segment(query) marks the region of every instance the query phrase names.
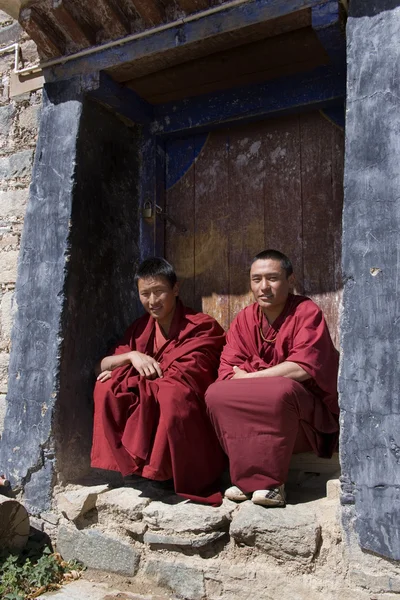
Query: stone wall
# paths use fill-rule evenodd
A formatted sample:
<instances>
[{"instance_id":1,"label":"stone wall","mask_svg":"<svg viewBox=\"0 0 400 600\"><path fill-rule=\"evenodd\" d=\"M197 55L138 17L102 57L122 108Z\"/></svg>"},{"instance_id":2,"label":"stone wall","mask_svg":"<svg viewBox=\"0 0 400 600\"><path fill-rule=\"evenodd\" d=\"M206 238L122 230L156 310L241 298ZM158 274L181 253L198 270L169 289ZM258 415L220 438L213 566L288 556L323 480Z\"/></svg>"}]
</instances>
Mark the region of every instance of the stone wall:
<instances>
[{"instance_id":1,"label":"stone wall","mask_svg":"<svg viewBox=\"0 0 400 600\"><path fill-rule=\"evenodd\" d=\"M10 76L14 63L14 51L0 54L0 287L0 436L3 430L8 377L7 373L8 369L13 309L13 294L16 280L18 255L25 211L28 195L34 151L36 143L42 93L41 90L10 98ZM25 66L36 64L38 58L35 45L22 30L18 23L5 13L0 10L0 49L19 41Z\"/></svg>"}]
</instances>

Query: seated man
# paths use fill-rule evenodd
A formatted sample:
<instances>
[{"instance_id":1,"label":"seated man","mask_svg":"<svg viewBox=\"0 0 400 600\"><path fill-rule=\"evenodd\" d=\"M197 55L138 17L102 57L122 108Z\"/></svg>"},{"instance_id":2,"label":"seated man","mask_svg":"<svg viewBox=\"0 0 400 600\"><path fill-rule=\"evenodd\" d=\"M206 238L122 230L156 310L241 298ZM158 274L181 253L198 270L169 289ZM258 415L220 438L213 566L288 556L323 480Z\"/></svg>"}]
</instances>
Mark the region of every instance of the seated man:
<instances>
[{"instance_id":1,"label":"seated man","mask_svg":"<svg viewBox=\"0 0 400 600\"><path fill-rule=\"evenodd\" d=\"M220 503L222 498L218 491L218 482L226 460L206 412L204 394L207 388L216 378L221 350L225 341L224 331L213 318L185 307L178 298L178 285L176 275L171 265L162 258L149 258L140 265L135 277L141 302L147 313L132 324L110 355L102 359L97 366L97 380L94 392L95 415L91 463L93 467L120 471L123 476L137 475L160 483L172 479L176 493L205 502Z\"/></svg>"},{"instance_id":2,"label":"seated man","mask_svg":"<svg viewBox=\"0 0 400 600\"><path fill-rule=\"evenodd\" d=\"M321 310L312 300L289 292L294 281L292 265L286 256L276 250L267 250L254 257L250 272L251 287L256 302L242 310L234 320L227 335L227 343L222 352L218 381L211 385L205 397L209 413L222 446L229 458L231 479L234 485L225 492L225 496L236 501L251 499L256 504L267 506L285 506L284 483L287 477L291 457L294 451L303 452L311 449L321 457L330 457L337 445L338 433L338 415L337 388L338 354L334 347Z\"/></svg>"}]
</instances>

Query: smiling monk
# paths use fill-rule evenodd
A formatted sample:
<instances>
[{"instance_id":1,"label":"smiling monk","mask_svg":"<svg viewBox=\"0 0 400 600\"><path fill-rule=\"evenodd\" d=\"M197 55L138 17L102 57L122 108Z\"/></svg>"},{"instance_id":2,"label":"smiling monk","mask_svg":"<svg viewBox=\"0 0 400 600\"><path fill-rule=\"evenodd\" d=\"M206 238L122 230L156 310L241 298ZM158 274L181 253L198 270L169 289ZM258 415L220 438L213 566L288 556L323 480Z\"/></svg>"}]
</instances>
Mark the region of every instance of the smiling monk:
<instances>
[{"instance_id":1,"label":"smiling monk","mask_svg":"<svg viewBox=\"0 0 400 600\"><path fill-rule=\"evenodd\" d=\"M207 388L216 378L221 350L225 340L224 331L212 317L184 307L178 297L179 290L176 275L171 265L163 258L149 258L139 266L136 275L139 297L146 313L132 324L114 350L97 364L97 380L94 392L95 411L92 456L92 467L119 471L129 480L136 475L157 482L164 488L171 483L178 494L206 503L219 504L222 498L218 490L218 482L226 460L206 412L204 394Z\"/></svg>"},{"instance_id":2,"label":"smiling monk","mask_svg":"<svg viewBox=\"0 0 400 600\"><path fill-rule=\"evenodd\" d=\"M211 418L220 441L229 458L231 479L234 485L226 490L225 496L234 501L252 500L256 504L267 506L285 506L284 484L287 477L291 457L294 452L313 451L321 457L330 457L337 445L338 433L338 413L337 388L338 354L334 347L321 310L310 298L289 293L294 281L292 264L285 255L275 250L265 250L253 259L250 272L250 281L255 303L242 310L233 322L227 336L227 343L222 353L218 381L211 385L206 394L206 400Z\"/></svg>"}]
</instances>

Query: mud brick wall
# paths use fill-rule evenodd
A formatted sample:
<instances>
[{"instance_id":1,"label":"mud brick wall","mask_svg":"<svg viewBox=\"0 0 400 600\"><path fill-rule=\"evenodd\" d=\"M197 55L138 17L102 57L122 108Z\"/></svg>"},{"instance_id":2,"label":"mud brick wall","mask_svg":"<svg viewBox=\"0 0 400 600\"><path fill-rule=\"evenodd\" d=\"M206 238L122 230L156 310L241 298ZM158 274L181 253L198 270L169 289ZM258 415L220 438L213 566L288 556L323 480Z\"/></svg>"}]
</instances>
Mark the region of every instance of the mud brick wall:
<instances>
[{"instance_id":1,"label":"mud brick wall","mask_svg":"<svg viewBox=\"0 0 400 600\"><path fill-rule=\"evenodd\" d=\"M36 144L42 94L41 90L10 98L10 74L14 65L14 51L0 54L0 436L3 430L7 388L7 375L9 359L10 341L13 318L13 292L15 287L20 240L29 188L34 152ZM0 49L19 41L25 67L37 63L38 58L35 45L22 30L18 23L5 13L0 10Z\"/></svg>"}]
</instances>

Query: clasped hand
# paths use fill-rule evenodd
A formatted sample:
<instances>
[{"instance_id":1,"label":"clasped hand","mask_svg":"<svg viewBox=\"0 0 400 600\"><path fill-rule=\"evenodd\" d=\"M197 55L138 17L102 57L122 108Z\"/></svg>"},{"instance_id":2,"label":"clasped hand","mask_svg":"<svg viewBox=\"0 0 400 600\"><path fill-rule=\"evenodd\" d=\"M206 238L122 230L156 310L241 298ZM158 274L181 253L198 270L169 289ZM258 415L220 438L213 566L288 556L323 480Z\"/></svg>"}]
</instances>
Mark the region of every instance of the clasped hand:
<instances>
[{"instance_id":1,"label":"clasped hand","mask_svg":"<svg viewBox=\"0 0 400 600\"><path fill-rule=\"evenodd\" d=\"M137 351L132 351L124 354L107 357L101 361L102 369L96 380L103 383L111 379L112 371L116 368L131 364L137 371L139 375L152 380L158 377L163 378L163 373L159 363L152 357Z\"/></svg>"},{"instance_id":2,"label":"clasped hand","mask_svg":"<svg viewBox=\"0 0 400 600\"><path fill-rule=\"evenodd\" d=\"M149 379L155 379L158 377L163 378L163 373L159 363L152 357L142 353L136 351L130 352L130 360L133 367L137 370L140 375Z\"/></svg>"}]
</instances>

